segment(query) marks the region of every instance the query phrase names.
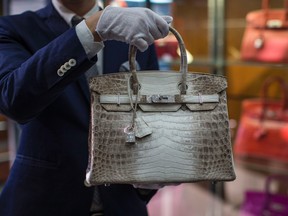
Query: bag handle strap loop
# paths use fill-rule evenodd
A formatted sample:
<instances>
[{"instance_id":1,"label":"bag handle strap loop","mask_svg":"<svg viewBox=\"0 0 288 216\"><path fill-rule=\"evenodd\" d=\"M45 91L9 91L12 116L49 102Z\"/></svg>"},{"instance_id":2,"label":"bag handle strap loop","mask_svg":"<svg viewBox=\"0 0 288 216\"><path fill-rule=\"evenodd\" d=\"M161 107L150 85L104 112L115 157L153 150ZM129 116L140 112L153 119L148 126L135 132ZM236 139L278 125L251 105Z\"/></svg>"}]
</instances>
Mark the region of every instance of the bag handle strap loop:
<instances>
[{"instance_id":1,"label":"bag handle strap loop","mask_svg":"<svg viewBox=\"0 0 288 216\"><path fill-rule=\"evenodd\" d=\"M262 8L264 11L266 20L268 20L268 16L270 5L270 0L262 0ZM285 8L284 20L287 21L288 19L288 0L284 0L284 10Z\"/></svg>"},{"instance_id":2,"label":"bag handle strap loop","mask_svg":"<svg viewBox=\"0 0 288 216\"><path fill-rule=\"evenodd\" d=\"M182 75L180 88L181 94L186 94L187 70L188 72L187 57L186 50L184 42L181 36L174 28L170 26L169 30L176 38L178 42L180 50L180 56L181 60L180 65L180 72ZM133 93L136 94L138 93L139 85L139 83L136 71L136 57L137 49L134 45L130 45L129 50L129 54L128 58L129 60L130 71L132 74L132 81L131 86L132 84Z\"/></svg>"}]
</instances>

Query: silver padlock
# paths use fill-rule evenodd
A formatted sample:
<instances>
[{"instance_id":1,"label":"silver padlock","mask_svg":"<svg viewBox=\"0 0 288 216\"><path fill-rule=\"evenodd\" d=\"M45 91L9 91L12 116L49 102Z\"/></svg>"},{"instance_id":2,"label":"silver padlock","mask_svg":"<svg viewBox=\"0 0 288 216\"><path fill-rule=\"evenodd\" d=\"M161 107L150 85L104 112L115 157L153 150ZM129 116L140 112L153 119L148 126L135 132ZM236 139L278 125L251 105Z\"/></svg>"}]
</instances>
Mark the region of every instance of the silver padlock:
<instances>
[{"instance_id":1,"label":"silver padlock","mask_svg":"<svg viewBox=\"0 0 288 216\"><path fill-rule=\"evenodd\" d=\"M133 127L129 126L128 126L124 128L124 132L126 135L126 143L129 144L134 144L136 143L135 132Z\"/></svg>"}]
</instances>

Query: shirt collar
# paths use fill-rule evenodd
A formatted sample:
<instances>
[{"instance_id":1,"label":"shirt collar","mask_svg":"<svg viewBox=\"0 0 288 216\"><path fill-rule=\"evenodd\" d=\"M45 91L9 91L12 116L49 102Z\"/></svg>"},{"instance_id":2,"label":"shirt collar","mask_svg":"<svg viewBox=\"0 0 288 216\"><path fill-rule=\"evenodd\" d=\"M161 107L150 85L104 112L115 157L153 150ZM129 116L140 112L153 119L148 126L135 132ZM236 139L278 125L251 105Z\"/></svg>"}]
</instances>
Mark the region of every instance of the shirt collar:
<instances>
[{"instance_id":1,"label":"shirt collar","mask_svg":"<svg viewBox=\"0 0 288 216\"><path fill-rule=\"evenodd\" d=\"M58 0L52 0L52 3L55 8L62 18L66 21L69 26L73 26L71 24L71 20L76 14L72 11L67 8ZM93 8L84 15L84 18L87 18L98 11L99 11L99 7L95 0L95 4Z\"/></svg>"}]
</instances>

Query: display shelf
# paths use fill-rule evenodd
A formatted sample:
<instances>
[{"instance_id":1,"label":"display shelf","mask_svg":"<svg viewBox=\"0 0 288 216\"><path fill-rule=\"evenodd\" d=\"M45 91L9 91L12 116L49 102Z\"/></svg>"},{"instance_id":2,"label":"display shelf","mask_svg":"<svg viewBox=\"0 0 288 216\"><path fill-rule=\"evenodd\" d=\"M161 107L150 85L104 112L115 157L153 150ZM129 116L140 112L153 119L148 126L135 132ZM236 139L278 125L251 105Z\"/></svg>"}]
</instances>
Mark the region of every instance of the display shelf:
<instances>
[{"instance_id":1,"label":"display shelf","mask_svg":"<svg viewBox=\"0 0 288 216\"><path fill-rule=\"evenodd\" d=\"M226 60L225 62L224 60L224 65L227 66L237 66L254 67L260 67L275 68L279 68L285 70L287 70L288 68L288 63L277 63L259 62L248 61L238 60Z\"/></svg>"}]
</instances>

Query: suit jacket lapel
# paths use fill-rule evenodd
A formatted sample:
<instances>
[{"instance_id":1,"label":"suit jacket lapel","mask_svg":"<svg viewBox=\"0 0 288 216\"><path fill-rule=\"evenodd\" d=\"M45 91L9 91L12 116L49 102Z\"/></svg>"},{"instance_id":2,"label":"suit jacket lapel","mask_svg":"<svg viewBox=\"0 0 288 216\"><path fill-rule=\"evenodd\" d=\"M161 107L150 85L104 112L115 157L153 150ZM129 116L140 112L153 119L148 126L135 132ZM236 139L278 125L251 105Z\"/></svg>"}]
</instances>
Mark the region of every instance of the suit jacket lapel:
<instances>
[{"instance_id":1,"label":"suit jacket lapel","mask_svg":"<svg viewBox=\"0 0 288 216\"><path fill-rule=\"evenodd\" d=\"M52 34L53 32L55 36L58 36L63 33L67 30L69 29L69 25L66 22L59 14L53 6L51 2L46 6L46 7L38 11L37 12L37 13L39 16L51 31Z\"/></svg>"}]
</instances>

